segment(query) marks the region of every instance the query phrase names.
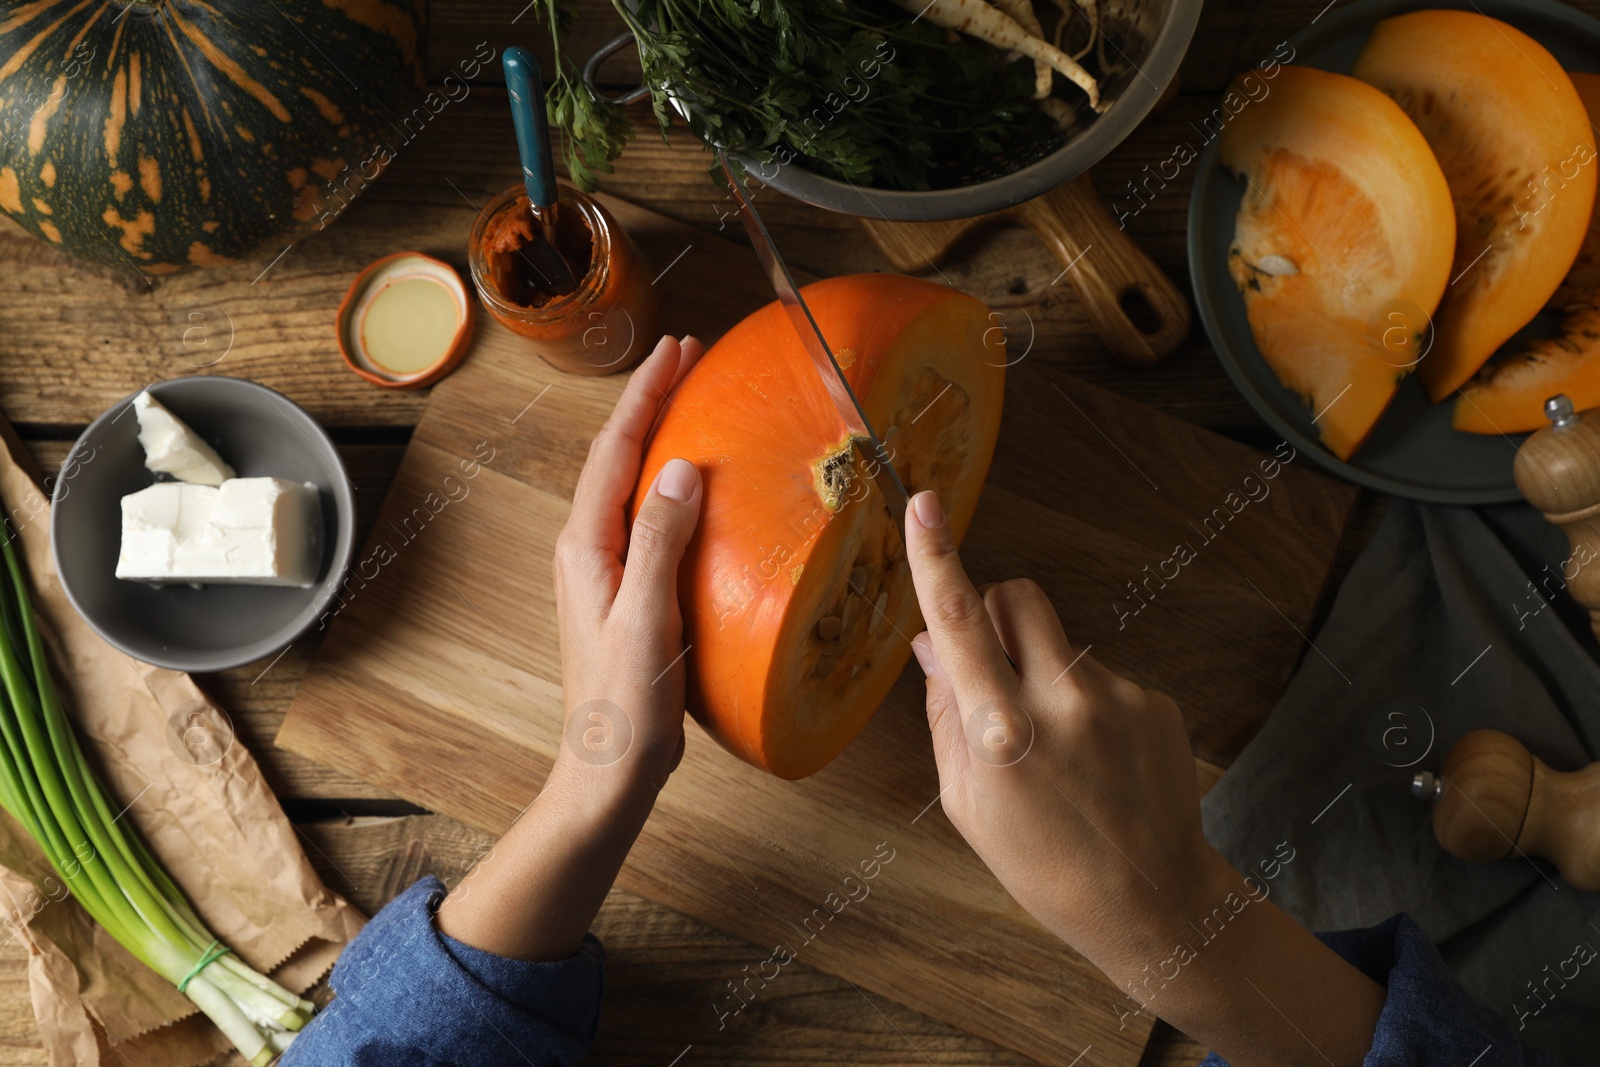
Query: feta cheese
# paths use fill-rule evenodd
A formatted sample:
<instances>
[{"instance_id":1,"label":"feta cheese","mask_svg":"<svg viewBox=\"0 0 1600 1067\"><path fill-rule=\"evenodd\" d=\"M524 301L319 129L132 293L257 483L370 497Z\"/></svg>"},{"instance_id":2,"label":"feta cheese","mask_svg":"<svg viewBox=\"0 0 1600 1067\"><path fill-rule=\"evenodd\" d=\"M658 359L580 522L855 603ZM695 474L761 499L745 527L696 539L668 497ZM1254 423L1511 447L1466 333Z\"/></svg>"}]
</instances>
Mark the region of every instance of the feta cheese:
<instances>
[{"instance_id":1,"label":"feta cheese","mask_svg":"<svg viewBox=\"0 0 1600 1067\"><path fill-rule=\"evenodd\" d=\"M122 498L122 543L116 570L117 578L160 583L235 583L308 587L315 582L321 565L320 510L316 486L274 477L230 478L217 486L162 481Z\"/></svg>"},{"instance_id":2,"label":"feta cheese","mask_svg":"<svg viewBox=\"0 0 1600 1067\"><path fill-rule=\"evenodd\" d=\"M144 390L132 402L139 422L139 440L146 454L145 466L151 471L170 474L181 481L217 487L235 475L234 470L222 460L211 446Z\"/></svg>"}]
</instances>

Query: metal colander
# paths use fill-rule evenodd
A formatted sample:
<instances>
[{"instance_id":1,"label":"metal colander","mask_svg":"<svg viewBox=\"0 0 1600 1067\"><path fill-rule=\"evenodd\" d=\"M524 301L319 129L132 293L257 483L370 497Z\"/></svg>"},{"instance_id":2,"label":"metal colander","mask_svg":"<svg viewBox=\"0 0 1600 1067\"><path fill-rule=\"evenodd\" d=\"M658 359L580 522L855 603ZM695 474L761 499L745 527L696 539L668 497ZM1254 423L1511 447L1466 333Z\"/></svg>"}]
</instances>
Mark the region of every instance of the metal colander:
<instances>
[{"instance_id":1,"label":"metal colander","mask_svg":"<svg viewBox=\"0 0 1600 1067\"><path fill-rule=\"evenodd\" d=\"M1082 174L1123 141L1149 113L1177 73L1203 8L1200 0L1100 0L1097 14L1102 44L1080 60L1099 80L1106 111L1096 116L1085 105L1078 107L1071 125L1059 136L1018 148L1009 165L963 175L950 187L918 191L893 190L859 185L817 174L796 163L764 169L757 159L739 154L734 157L767 185L805 203L848 214L890 221L921 221L963 218L1001 210L1032 199ZM625 33L598 49L585 64L584 78L593 89L600 62L632 43L632 35ZM649 94L643 86L612 100L629 103Z\"/></svg>"}]
</instances>

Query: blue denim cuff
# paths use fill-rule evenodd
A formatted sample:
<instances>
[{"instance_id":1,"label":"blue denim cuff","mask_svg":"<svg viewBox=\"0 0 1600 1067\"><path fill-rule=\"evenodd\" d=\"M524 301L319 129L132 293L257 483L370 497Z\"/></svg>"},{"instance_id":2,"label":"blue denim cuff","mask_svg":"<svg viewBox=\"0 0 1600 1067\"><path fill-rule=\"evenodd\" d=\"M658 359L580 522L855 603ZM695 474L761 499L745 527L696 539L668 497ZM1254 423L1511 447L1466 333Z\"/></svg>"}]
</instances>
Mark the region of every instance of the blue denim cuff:
<instances>
[{"instance_id":1,"label":"blue denim cuff","mask_svg":"<svg viewBox=\"0 0 1600 1067\"><path fill-rule=\"evenodd\" d=\"M599 941L589 934L574 957L551 963L512 960L474 948L439 933L432 920L446 890L436 877L420 880L381 911L341 955L330 978L337 998L292 1045L284 1063L417 1065L452 1064L566 1067L587 1055L596 1033L604 979L603 952Z\"/></svg>"}]
</instances>

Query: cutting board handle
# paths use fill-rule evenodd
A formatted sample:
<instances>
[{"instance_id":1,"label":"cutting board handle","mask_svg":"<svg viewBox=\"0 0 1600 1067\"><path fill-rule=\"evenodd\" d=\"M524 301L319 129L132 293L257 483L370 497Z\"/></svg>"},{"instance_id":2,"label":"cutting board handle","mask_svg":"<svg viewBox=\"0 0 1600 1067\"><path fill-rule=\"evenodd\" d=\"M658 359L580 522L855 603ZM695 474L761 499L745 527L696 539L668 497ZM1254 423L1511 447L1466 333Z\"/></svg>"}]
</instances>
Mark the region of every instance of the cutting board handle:
<instances>
[{"instance_id":1,"label":"cutting board handle","mask_svg":"<svg viewBox=\"0 0 1600 1067\"><path fill-rule=\"evenodd\" d=\"M1115 225L1086 173L1016 208L1018 214L1042 239L1063 264L1065 279L1073 286L1094 327L1111 352L1119 361L1138 366L1152 365L1171 354L1186 337L1190 326L1190 303L1166 275L1123 230Z\"/></svg>"}]
</instances>

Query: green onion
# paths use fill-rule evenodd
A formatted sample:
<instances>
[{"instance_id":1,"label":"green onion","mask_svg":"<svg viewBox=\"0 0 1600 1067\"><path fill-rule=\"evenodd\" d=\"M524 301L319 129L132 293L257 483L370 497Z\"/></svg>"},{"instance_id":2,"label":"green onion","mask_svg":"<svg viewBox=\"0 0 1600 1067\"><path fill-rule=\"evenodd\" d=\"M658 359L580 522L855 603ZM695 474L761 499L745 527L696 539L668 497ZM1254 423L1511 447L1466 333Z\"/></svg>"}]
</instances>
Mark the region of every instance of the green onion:
<instances>
[{"instance_id":1,"label":"green onion","mask_svg":"<svg viewBox=\"0 0 1600 1067\"><path fill-rule=\"evenodd\" d=\"M245 965L211 934L182 893L109 800L96 771L88 761L59 698L30 601L29 587L9 530L0 533L6 572L0 583L0 804L32 835L87 914L139 960L173 984L218 1026L248 1062L257 1066L272 1063L315 1012L315 1006Z\"/></svg>"}]
</instances>

